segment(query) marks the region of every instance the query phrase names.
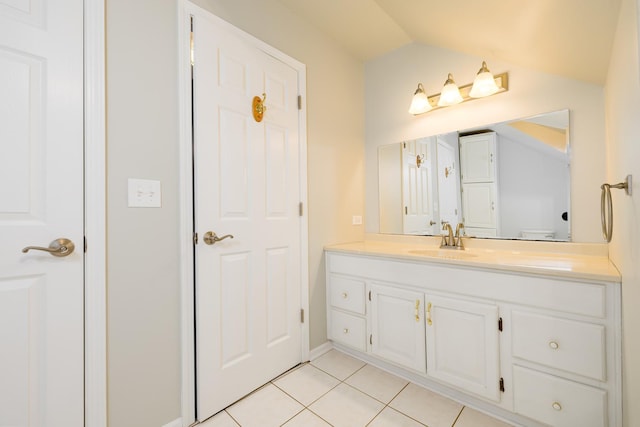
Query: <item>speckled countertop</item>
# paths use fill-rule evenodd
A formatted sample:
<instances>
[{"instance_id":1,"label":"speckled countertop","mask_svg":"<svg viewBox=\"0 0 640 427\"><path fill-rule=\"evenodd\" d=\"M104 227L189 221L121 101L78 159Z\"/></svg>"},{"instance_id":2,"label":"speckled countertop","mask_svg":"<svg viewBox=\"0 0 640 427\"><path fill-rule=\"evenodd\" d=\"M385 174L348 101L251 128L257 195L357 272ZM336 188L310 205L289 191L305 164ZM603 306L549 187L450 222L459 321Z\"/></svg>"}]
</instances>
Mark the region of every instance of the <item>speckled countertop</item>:
<instances>
[{"instance_id":1,"label":"speckled countertop","mask_svg":"<svg viewBox=\"0 0 640 427\"><path fill-rule=\"evenodd\" d=\"M418 243L367 240L367 241L330 245L325 247L325 251L373 256L431 263L458 265L487 269L534 274L567 278L612 282L621 282L621 275L606 255L588 250L577 250L570 252L558 252L538 251L545 246L532 244L519 247L515 251L503 248L479 247L469 247L464 250L440 249L438 244L430 242L426 244Z\"/></svg>"}]
</instances>

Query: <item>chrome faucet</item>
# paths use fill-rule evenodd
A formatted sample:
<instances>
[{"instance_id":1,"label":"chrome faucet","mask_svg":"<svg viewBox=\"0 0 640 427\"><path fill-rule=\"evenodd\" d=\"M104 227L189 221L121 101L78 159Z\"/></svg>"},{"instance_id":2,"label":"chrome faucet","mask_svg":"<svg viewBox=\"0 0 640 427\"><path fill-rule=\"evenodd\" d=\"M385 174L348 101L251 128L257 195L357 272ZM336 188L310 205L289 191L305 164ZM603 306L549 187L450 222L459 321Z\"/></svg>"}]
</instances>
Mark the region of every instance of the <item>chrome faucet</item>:
<instances>
[{"instance_id":1,"label":"chrome faucet","mask_svg":"<svg viewBox=\"0 0 640 427\"><path fill-rule=\"evenodd\" d=\"M456 249L463 250L464 248L462 238L460 231L464 227L463 223L458 223L456 228L455 235L451 226L448 222L442 220L443 231L445 232L442 237L440 248L452 249Z\"/></svg>"}]
</instances>

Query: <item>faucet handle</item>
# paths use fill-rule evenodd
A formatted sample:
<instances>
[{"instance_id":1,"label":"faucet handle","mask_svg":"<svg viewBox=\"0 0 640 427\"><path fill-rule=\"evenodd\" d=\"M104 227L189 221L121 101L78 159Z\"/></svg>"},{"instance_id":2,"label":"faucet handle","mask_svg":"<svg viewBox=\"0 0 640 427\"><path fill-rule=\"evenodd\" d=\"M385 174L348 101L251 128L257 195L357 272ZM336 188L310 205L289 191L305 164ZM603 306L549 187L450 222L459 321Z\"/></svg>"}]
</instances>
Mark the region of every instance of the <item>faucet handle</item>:
<instances>
[{"instance_id":1,"label":"faucet handle","mask_svg":"<svg viewBox=\"0 0 640 427\"><path fill-rule=\"evenodd\" d=\"M457 224L455 235L455 246L460 249L464 249L464 247L462 237L460 230L464 228L464 224L461 222Z\"/></svg>"}]
</instances>

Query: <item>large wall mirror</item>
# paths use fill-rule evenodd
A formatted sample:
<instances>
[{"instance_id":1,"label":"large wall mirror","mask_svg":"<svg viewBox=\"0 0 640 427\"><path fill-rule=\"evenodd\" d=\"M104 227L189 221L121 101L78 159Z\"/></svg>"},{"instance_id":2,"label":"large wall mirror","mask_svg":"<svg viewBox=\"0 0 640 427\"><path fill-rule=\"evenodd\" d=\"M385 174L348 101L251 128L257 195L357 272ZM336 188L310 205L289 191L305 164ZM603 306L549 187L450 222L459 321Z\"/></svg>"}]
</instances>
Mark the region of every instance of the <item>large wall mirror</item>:
<instances>
[{"instance_id":1,"label":"large wall mirror","mask_svg":"<svg viewBox=\"0 0 640 427\"><path fill-rule=\"evenodd\" d=\"M380 146L378 150L379 203L380 233L389 234L430 235L441 234L443 221L454 225L464 223L465 235L482 238L563 241L571 241L570 212L570 165L569 110L563 110L525 118Z\"/></svg>"}]
</instances>

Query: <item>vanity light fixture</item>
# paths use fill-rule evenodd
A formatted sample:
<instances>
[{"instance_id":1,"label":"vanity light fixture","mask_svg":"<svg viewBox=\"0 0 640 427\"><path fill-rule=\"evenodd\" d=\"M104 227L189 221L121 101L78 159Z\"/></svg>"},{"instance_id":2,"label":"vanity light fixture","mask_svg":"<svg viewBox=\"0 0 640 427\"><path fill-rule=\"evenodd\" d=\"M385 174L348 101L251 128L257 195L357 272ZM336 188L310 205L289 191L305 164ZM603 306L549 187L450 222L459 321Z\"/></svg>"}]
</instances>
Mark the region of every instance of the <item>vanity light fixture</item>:
<instances>
[{"instance_id":1,"label":"vanity light fixture","mask_svg":"<svg viewBox=\"0 0 640 427\"><path fill-rule=\"evenodd\" d=\"M479 98L489 96L494 94L499 91L499 89L494 79L493 74L489 70L485 61L483 61L481 69L478 72L475 79L472 87L468 95L473 98Z\"/></svg>"},{"instance_id":2,"label":"vanity light fixture","mask_svg":"<svg viewBox=\"0 0 640 427\"><path fill-rule=\"evenodd\" d=\"M408 112L415 115L425 113L429 111L432 107L426 94L422 83L418 83L418 87L415 92Z\"/></svg>"},{"instance_id":3,"label":"vanity light fixture","mask_svg":"<svg viewBox=\"0 0 640 427\"><path fill-rule=\"evenodd\" d=\"M441 107L450 106L457 104L463 101L463 99L459 89L455 82L451 73L449 73L446 81L443 88L437 105Z\"/></svg>"},{"instance_id":4,"label":"vanity light fixture","mask_svg":"<svg viewBox=\"0 0 640 427\"><path fill-rule=\"evenodd\" d=\"M441 108L507 91L508 89L508 73L502 73L494 76L489 70L485 61L483 61L482 66L477 74L473 84L468 84L457 87L450 72L441 93L427 96L422 83L418 83L418 88L414 94L409 111L410 114L417 115Z\"/></svg>"}]
</instances>

